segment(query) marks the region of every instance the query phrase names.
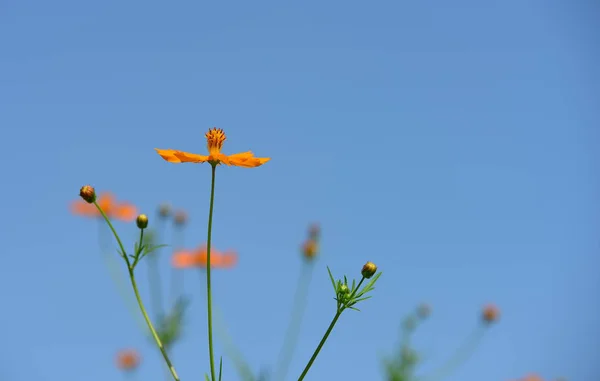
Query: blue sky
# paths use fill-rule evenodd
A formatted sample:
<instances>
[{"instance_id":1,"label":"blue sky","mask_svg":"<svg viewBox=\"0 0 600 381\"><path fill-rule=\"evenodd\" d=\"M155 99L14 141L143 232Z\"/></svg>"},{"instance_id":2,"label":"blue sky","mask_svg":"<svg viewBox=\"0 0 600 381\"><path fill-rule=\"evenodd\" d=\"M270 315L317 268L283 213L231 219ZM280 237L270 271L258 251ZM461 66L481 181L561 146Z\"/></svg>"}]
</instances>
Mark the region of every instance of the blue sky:
<instances>
[{"instance_id":1,"label":"blue sky","mask_svg":"<svg viewBox=\"0 0 600 381\"><path fill-rule=\"evenodd\" d=\"M593 42L599 8L591 2L529 1L332 2L207 2L107 1L97 3L70 1L35 2L7 0L0 7L0 131L5 160L1 161L3 214L0 224L4 256L0 268L3 344L0 348L1 380L120 380L112 358L120 347L138 347L144 358L138 380L164 379L157 351L142 335L119 297L99 253L96 222L70 215L68 206L84 183L115 192L119 199L131 201L152 216L158 204L166 200L191 214L185 244L194 248L205 239L210 173L208 165L175 165L164 162L154 151L154 147L204 152L204 132L213 125L226 129L228 154L250 149L273 160L258 169L218 168L214 231L214 246L239 251L239 266L214 276L215 300L223 312L233 336L255 369L275 362L284 332L301 263L298 250L308 224L318 220L323 228L322 252L312 279L303 330L289 376L298 376L335 312L325 265L337 275L357 276L365 260L375 261L384 273L372 299L363 304L361 313L345 312L306 380L380 380L380 355L392 352L401 318L422 300L433 305L433 315L416 339L429 368L442 362L475 326L482 303L498 303L503 314L469 362L447 380L509 380L533 371L549 378L564 376L573 381L587 381L597 374L598 333L599 166L598 47ZM208 369L203 286L195 273L186 274L186 289L192 297L187 338L175 349L174 359L183 380L199 379ZM131 224L116 224L131 247L135 229ZM140 267L139 281L145 298L148 294L146 271ZM226 379L237 379L229 361L225 358ZM167 251L162 257L164 277L169 273Z\"/></svg>"}]
</instances>

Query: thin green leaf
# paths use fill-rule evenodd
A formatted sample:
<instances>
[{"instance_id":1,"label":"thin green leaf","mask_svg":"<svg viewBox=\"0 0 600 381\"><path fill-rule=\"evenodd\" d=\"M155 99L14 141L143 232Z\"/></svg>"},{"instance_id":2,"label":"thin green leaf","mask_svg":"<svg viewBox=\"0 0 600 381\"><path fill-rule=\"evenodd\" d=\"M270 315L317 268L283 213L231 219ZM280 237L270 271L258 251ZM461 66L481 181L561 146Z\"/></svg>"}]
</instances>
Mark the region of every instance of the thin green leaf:
<instances>
[{"instance_id":1,"label":"thin green leaf","mask_svg":"<svg viewBox=\"0 0 600 381\"><path fill-rule=\"evenodd\" d=\"M329 276L331 280L332 284L333 287L335 292L337 292L337 290L336 286L335 281L331 272L328 266L327 267L327 271L328 269Z\"/></svg>"},{"instance_id":2,"label":"thin green leaf","mask_svg":"<svg viewBox=\"0 0 600 381\"><path fill-rule=\"evenodd\" d=\"M220 359L219 370L219 376L218 380L221 381L222 379L222 355Z\"/></svg>"}]
</instances>

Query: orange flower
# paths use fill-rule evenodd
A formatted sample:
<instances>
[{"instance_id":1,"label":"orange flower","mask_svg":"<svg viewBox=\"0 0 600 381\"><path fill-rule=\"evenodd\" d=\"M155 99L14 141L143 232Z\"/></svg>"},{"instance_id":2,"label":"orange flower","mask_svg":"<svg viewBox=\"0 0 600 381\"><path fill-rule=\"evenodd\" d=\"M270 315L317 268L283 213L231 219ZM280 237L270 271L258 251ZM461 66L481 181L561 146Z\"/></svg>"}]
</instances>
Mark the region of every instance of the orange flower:
<instances>
[{"instance_id":1,"label":"orange flower","mask_svg":"<svg viewBox=\"0 0 600 381\"><path fill-rule=\"evenodd\" d=\"M121 350L123 351L118 352L116 359L116 364L119 369L126 371L131 371L138 367L140 361L140 357L136 350L131 349Z\"/></svg>"},{"instance_id":2,"label":"orange flower","mask_svg":"<svg viewBox=\"0 0 600 381\"><path fill-rule=\"evenodd\" d=\"M493 304L489 304L483 307L482 316L484 322L488 323L492 323L498 320L500 312L498 308L494 305Z\"/></svg>"},{"instance_id":3,"label":"orange flower","mask_svg":"<svg viewBox=\"0 0 600 381\"><path fill-rule=\"evenodd\" d=\"M521 380L524 381L543 381L543 380L539 375L535 374L530 374L526 376Z\"/></svg>"},{"instance_id":4,"label":"orange flower","mask_svg":"<svg viewBox=\"0 0 600 381\"><path fill-rule=\"evenodd\" d=\"M207 257L206 246L201 246L200 248L194 251L189 251L183 250L175 253L172 258L172 265L177 268L206 267L207 261ZM211 264L212 268L232 268L237 262L237 253L230 251L222 253L213 249L211 251Z\"/></svg>"},{"instance_id":5,"label":"orange flower","mask_svg":"<svg viewBox=\"0 0 600 381\"><path fill-rule=\"evenodd\" d=\"M221 154L221 149L226 138L226 136L222 129L214 128L209 130L205 135L207 140L208 156L189 153L177 150L165 149L155 149L160 156L165 160L172 163L182 163L186 162L195 163L202 163L206 162L219 164L222 163L229 166L252 167L257 167L269 161L270 158L256 158L251 151L229 155Z\"/></svg>"},{"instance_id":6,"label":"orange flower","mask_svg":"<svg viewBox=\"0 0 600 381\"><path fill-rule=\"evenodd\" d=\"M109 218L113 218L125 221L131 221L135 219L137 214L136 207L130 203L124 202L119 203L115 202L114 196L107 192L100 194L97 200L98 205L99 205ZM95 205L86 203L82 200L76 200L71 205L71 210L74 214L92 217L102 217Z\"/></svg>"}]
</instances>

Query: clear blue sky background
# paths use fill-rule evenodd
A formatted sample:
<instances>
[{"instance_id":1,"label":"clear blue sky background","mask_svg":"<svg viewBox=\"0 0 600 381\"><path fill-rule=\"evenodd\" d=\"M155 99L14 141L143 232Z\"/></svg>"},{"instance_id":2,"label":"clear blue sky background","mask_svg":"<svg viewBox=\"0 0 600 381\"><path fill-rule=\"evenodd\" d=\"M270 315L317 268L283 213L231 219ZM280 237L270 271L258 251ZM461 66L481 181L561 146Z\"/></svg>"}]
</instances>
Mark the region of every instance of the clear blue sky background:
<instances>
[{"instance_id":1,"label":"clear blue sky background","mask_svg":"<svg viewBox=\"0 0 600 381\"><path fill-rule=\"evenodd\" d=\"M599 148L598 5L591 1L479 1L285 2L119 1L4 1L0 3L0 129L3 160L0 287L2 291L0 379L9 381L120 380L112 358L120 347L138 347L145 358L138 380L163 380L163 370L156 349L143 337L118 294L99 253L96 222L70 215L68 206L85 182L113 192L151 214L162 200L187 209L191 217L185 244L194 248L205 239L210 170L207 165L175 165L164 162L154 151L154 147L204 152L204 132L213 125L227 130L226 153L250 150L273 159L258 169L218 168L214 242L217 248L236 248L241 258L235 270L215 274L215 300L224 313L234 338L255 368L272 364L278 354L301 262L297 251L309 222L318 221L323 225L322 253L312 278L310 301L290 379L299 374L335 312L325 265L339 275L357 276L365 260L375 261L384 273L373 298L363 304L361 313L345 312L309 375L310 380L382 380L379 355L392 352L400 319L422 300L432 304L434 315L417 337L417 346L425 351L427 368L442 362L475 326L481 305L491 300L502 308L501 322L492 329L473 358L448 381L508 380L532 371L549 378L564 376L573 381L587 381L598 375L599 333ZM203 288L196 274L188 273L185 286L193 297L187 336L173 354L183 380L199 380L208 369ZM131 247L135 228L120 222L117 226ZM140 280L145 298L148 292L145 268L140 267ZM225 360L226 379L236 379L230 361ZM163 253L164 275L168 274L168 257Z\"/></svg>"}]
</instances>

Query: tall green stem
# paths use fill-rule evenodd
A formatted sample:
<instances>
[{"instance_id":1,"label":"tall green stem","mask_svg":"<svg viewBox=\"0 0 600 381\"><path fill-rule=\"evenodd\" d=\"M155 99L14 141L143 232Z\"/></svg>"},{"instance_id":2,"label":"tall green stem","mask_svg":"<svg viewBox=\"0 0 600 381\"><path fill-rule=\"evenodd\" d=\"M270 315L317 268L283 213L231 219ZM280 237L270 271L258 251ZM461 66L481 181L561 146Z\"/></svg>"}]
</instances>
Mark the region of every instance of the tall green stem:
<instances>
[{"instance_id":1,"label":"tall green stem","mask_svg":"<svg viewBox=\"0 0 600 381\"><path fill-rule=\"evenodd\" d=\"M208 330L209 353L211 376L212 381L216 381L216 375L215 371L213 347L212 326L212 305L211 282L211 246L212 224L213 214L214 198L216 163L211 163L212 171L211 188L209 212L207 246L207 289L207 298Z\"/></svg>"},{"instance_id":2,"label":"tall green stem","mask_svg":"<svg viewBox=\"0 0 600 381\"><path fill-rule=\"evenodd\" d=\"M326 332L312 356L302 373L298 379L298 381L302 381L308 372L328 337L335 325L338 319L343 311L343 307L339 309L329 326Z\"/></svg>"}]
</instances>

